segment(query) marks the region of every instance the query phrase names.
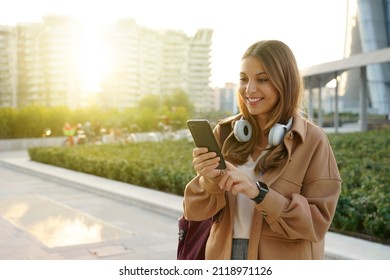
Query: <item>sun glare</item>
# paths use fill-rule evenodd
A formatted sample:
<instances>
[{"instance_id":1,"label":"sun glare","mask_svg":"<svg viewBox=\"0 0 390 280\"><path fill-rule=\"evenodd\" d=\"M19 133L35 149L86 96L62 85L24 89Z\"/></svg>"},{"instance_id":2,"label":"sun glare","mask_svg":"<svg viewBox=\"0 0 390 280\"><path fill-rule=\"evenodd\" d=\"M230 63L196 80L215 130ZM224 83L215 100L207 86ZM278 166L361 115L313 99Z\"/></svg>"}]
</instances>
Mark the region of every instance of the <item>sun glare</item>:
<instances>
[{"instance_id":1,"label":"sun glare","mask_svg":"<svg viewBox=\"0 0 390 280\"><path fill-rule=\"evenodd\" d=\"M86 95L92 94L100 91L100 84L107 70L108 66L108 62L107 57L104 51L102 42L99 33L98 26L94 25L90 23L85 23L84 28L84 33L81 50L80 59L80 68L83 85Z\"/></svg>"}]
</instances>

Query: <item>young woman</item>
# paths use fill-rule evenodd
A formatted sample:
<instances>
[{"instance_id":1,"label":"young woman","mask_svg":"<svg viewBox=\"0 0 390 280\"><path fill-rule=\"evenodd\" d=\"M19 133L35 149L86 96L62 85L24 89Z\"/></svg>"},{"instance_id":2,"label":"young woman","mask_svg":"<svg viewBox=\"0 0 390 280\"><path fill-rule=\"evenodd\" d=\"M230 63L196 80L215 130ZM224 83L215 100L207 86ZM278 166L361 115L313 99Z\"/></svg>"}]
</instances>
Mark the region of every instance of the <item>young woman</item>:
<instances>
[{"instance_id":1,"label":"young woman","mask_svg":"<svg viewBox=\"0 0 390 280\"><path fill-rule=\"evenodd\" d=\"M341 180L336 161L326 135L323 130L303 117L300 111L303 85L294 55L288 46L282 42L274 40L256 42L242 56L238 97L240 114L220 121L213 131L222 149L227 165L226 170L217 170L219 157L205 148L194 148L193 153L193 165L198 175L186 186L184 198L184 217L189 220L203 220L218 214L218 220L213 224L206 247L206 259L322 259L324 255L324 239L333 218L340 192ZM228 129L230 134L223 140L221 134Z\"/></svg>"}]
</instances>

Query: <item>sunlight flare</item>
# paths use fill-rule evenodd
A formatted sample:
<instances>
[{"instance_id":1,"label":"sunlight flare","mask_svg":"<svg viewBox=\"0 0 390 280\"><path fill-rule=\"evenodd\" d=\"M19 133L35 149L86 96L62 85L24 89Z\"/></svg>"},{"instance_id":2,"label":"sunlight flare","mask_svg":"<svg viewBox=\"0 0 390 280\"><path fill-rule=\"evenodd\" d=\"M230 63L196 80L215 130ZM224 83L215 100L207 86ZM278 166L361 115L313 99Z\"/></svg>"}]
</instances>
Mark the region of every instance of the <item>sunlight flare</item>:
<instances>
[{"instance_id":1,"label":"sunlight flare","mask_svg":"<svg viewBox=\"0 0 390 280\"><path fill-rule=\"evenodd\" d=\"M84 28L84 34L82 42L80 57L80 69L84 91L84 94L89 94L98 92L101 90L100 85L104 76L107 72L108 66L108 60L103 47L102 40L101 36L99 32L99 27L89 22L86 22Z\"/></svg>"}]
</instances>

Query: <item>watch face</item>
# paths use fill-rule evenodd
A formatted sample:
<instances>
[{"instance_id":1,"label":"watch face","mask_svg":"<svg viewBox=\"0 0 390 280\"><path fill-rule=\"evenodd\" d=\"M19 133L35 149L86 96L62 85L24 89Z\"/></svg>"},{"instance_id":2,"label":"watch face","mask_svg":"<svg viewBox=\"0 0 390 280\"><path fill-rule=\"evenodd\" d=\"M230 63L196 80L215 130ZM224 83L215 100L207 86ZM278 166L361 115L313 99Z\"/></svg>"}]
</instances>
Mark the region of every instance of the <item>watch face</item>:
<instances>
[{"instance_id":1,"label":"watch face","mask_svg":"<svg viewBox=\"0 0 390 280\"><path fill-rule=\"evenodd\" d=\"M258 181L257 184L258 188L259 188L263 191L269 192L268 191L268 186L264 183L260 181Z\"/></svg>"},{"instance_id":2,"label":"watch face","mask_svg":"<svg viewBox=\"0 0 390 280\"><path fill-rule=\"evenodd\" d=\"M253 200L258 204L261 203L268 192L268 187L265 183L258 181L256 184L256 185L259 190L259 195L252 199Z\"/></svg>"}]
</instances>

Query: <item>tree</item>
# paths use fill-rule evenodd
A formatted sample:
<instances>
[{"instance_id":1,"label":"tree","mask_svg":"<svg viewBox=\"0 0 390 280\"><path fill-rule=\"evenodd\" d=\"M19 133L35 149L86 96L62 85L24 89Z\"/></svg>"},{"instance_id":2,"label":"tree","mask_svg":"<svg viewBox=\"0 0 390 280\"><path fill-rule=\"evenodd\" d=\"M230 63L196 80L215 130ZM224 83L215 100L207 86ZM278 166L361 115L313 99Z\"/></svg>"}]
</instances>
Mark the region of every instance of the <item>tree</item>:
<instances>
[{"instance_id":1,"label":"tree","mask_svg":"<svg viewBox=\"0 0 390 280\"><path fill-rule=\"evenodd\" d=\"M194 111L194 107L189 98L188 94L182 90L181 89L177 89L173 91L171 95L165 97L164 100L164 105L167 107L171 110L175 110L175 108L177 108L181 107L186 108L187 114L192 115Z\"/></svg>"},{"instance_id":2,"label":"tree","mask_svg":"<svg viewBox=\"0 0 390 280\"><path fill-rule=\"evenodd\" d=\"M160 106L161 108L160 100L160 96L158 95L153 94L149 94L144 96L139 100L138 106L139 104L139 108L148 108L155 111L159 110Z\"/></svg>"}]
</instances>

